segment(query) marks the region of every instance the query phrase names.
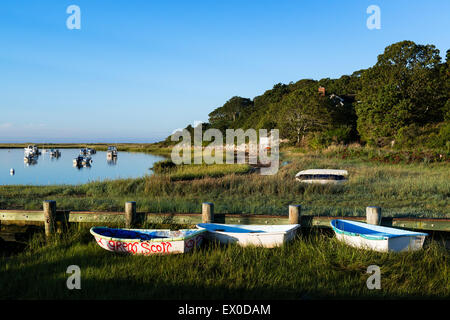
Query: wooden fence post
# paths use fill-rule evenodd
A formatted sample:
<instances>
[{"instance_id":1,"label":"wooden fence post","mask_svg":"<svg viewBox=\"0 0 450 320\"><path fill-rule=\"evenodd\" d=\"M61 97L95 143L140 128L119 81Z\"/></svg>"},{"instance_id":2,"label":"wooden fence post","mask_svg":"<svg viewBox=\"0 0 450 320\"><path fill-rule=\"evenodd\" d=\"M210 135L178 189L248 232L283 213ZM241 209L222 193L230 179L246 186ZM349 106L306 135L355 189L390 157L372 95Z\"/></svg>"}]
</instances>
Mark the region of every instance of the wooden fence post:
<instances>
[{"instance_id":1,"label":"wooden fence post","mask_svg":"<svg viewBox=\"0 0 450 320\"><path fill-rule=\"evenodd\" d=\"M130 201L125 203L125 220L126 226L127 228L131 228L135 225L136 213L136 202L134 201Z\"/></svg>"},{"instance_id":2,"label":"wooden fence post","mask_svg":"<svg viewBox=\"0 0 450 320\"><path fill-rule=\"evenodd\" d=\"M376 225L380 225L381 223L381 218L382 216L380 207L372 206L368 206L370 207L366 207L366 223L369 224Z\"/></svg>"},{"instance_id":3,"label":"wooden fence post","mask_svg":"<svg viewBox=\"0 0 450 320\"><path fill-rule=\"evenodd\" d=\"M205 202L203 203L202 204L202 223L213 223L214 221L214 204L210 202Z\"/></svg>"},{"instance_id":4,"label":"wooden fence post","mask_svg":"<svg viewBox=\"0 0 450 320\"><path fill-rule=\"evenodd\" d=\"M56 231L55 223L56 219L56 201L52 200L47 200L43 202L43 211L44 217L45 233L46 237L48 237Z\"/></svg>"},{"instance_id":5,"label":"wooden fence post","mask_svg":"<svg viewBox=\"0 0 450 320\"><path fill-rule=\"evenodd\" d=\"M301 205L289 205L289 224L298 224L300 223L301 209Z\"/></svg>"}]
</instances>

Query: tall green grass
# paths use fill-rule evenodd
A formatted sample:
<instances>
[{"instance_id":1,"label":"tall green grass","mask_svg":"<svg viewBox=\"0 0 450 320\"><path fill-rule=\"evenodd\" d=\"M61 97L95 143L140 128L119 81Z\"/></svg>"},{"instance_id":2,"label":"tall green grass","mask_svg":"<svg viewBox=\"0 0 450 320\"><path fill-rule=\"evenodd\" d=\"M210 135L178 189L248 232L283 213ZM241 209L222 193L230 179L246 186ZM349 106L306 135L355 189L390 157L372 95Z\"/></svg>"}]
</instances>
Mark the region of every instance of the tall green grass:
<instances>
[{"instance_id":1,"label":"tall green grass","mask_svg":"<svg viewBox=\"0 0 450 320\"><path fill-rule=\"evenodd\" d=\"M81 227L53 238L50 242L46 242L42 235L38 235L30 242L27 250L18 255L0 259L0 282L2 286L0 298L5 299L275 299L342 298L362 299L373 298L450 298L449 252L436 241L428 242L423 250L415 252L395 253L380 253L355 249L338 242L334 237L319 233L300 235L292 242L278 248L271 249L252 247L242 248L236 245L221 246L215 243L207 244L187 254L159 256L132 256L111 253L99 247L86 228ZM78 265L81 270L81 290L67 290L66 281L69 276L66 272L69 265ZM369 276L366 269L371 265L378 265L381 270L381 290L369 290L365 284Z\"/></svg>"}]
</instances>

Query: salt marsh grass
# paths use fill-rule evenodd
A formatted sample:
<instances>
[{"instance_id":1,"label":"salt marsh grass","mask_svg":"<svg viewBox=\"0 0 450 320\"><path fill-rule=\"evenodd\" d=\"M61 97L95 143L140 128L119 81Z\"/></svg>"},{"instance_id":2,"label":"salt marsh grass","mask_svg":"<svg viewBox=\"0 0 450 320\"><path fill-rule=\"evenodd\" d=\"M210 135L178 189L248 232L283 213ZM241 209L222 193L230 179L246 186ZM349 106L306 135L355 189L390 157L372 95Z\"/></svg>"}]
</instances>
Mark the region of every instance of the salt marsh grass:
<instances>
[{"instance_id":1,"label":"salt marsh grass","mask_svg":"<svg viewBox=\"0 0 450 320\"><path fill-rule=\"evenodd\" d=\"M297 154L285 152L282 156L282 162L288 163L281 166L277 174L266 176L250 171L248 165L184 165L168 172L140 178L109 181L99 181L77 186L0 186L0 208L11 209L41 209L43 200L53 199L57 201L58 208L68 210L123 211L124 201L137 201L137 211L160 212L201 213L201 202L214 201L216 213L244 213L285 215L289 204L296 203L302 205L302 214L341 216L360 216L365 214L365 207L374 205L382 207L384 216L437 217L450 217L450 171L447 163L424 163L396 164L369 162L365 160L352 158L347 159L331 158L318 154ZM294 176L298 171L311 168L327 168L346 169L349 173L349 179L344 185L305 185L295 180Z\"/></svg>"},{"instance_id":2,"label":"salt marsh grass","mask_svg":"<svg viewBox=\"0 0 450 320\"><path fill-rule=\"evenodd\" d=\"M208 243L190 253L179 255L153 256L133 256L110 253L98 246L86 227L79 227L62 235L57 235L50 241L46 243L42 235L36 235L30 243L28 249L15 256L0 258L0 282L2 286L0 298L29 299L282 299L343 298L359 299L376 298L450 298L449 253L438 241L428 241L422 251L399 253L380 253L355 249L342 244L328 234L318 231L311 234L300 235L292 242L278 248L271 249L252 247L242 248L236 245L221 246L215 243ZM69 265L78 265L81 270L81 290L67 290L65 283L69 275L66 271ZM369 276L366 272L369 265L378 265L381 270L381 290L369 290L365 284ZM163 225L153 227L180 227Z\"/></svg>"}]
</instances>

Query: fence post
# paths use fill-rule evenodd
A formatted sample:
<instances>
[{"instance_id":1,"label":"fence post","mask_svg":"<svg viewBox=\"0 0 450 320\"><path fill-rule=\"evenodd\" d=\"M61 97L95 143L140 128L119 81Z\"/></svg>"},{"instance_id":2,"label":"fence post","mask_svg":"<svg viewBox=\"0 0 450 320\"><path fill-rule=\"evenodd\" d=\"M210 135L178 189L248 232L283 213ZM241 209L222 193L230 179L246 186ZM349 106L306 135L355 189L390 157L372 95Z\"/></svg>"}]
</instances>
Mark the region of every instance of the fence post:
<instances>
[{"instance_id":1,"label":"fence post","mask_svg":"<svg viewBox=\"0 0 450 320\"><path fill-rule=\"evenodd\" d=\"M382 216L380 207L372 206L368 206L370 207L366 207L366 223L369 224L376 225L380 225L381 223L381 218Z\"/></svg>"},{"instance_id":2,"label":"fence post","mask_svg":"<svg viewBox=\"0 0 450 320\"><path fill-rule=\"evenodd\" d=\"M45 200L47 201L43 201L43 213L44 217L45 233L46 237L48 237L55 232L56 210L56 201L52 200Z\"/></svg>"},{"instance_id":3,"label":"fence post","mask_svg":"<svg viewBox=\"0 0 450 320\"><path fill-rule=\"evenodd\" d=\"M214 221L214 204L210 202L205 202L203 203L202 204L202 223L213 223Z\"/></svg>"},{"instance_id":4,"label":"fence post","mask_svg":"<svg viewBox=\"0 0 450 320\"><path fill-rule=\"evenodd\" d=\"M289 224L298 224L300 223L301 209L301 205L289 205Z\"/></svg>"},{"instance_id":5,"label":"fence post","mask_svg":"<svg viewBox=\"0 0 450 320\"><path fill-rule=\"evenodd\" d=\"M134 201L130 201L125 203L125 220L126 226L127 228L131 228L135 225L136 213L136 202Z\"/></svg>"}]
</instances>

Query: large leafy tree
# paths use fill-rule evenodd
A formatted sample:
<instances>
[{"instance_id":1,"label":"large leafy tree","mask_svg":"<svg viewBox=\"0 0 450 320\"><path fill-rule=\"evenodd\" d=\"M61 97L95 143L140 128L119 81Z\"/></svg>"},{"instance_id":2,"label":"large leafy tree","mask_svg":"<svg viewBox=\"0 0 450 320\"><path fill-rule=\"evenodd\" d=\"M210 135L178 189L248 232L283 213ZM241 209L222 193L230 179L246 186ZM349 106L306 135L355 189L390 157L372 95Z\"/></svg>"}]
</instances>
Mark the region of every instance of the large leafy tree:
<instances>
[{"instance_id":1,"label":"large leafy tree","mask_svg":"<svg viewBox=\"0 0 450 320\"><path fill-rule=\"evenodd\" d=\"M422 125L432 122L442 121L442 96L438 93L442 93L442 84L438 75L440 59L439 52L433 45L418 45L411 41L403 41L391 45L386 48L383 54L379 55L376 65L362 73L362 85L361 90L357 96L359 101L356 105L357 121L358 130L363 140L379 145L384 145L393 137L400 128L413 124Z\"/></svg>"},{"instance_id":2,"label":"large leafy tree","mask_svg":"<svg viewBox=\"0 0 450 320\"><path fill-rule=\"evenodd\" d=\"M324 97L319 94L316 87L298 89L285 96L280 103L280 111L278 114L278 125L282 137L290 139L298 144L302 142L308 134L325 130L331 126L332 120L330 108L332 108L331 101L328 97Z\"/></svg>"},{"instance_id":3,"label":"large leafy tree","mask_svg":"<svg viewBox=\"0 0 450 320\"><path fill-rule=\"evenodd\" d=\"M209 114L209 122L213 128L216 128L224 131L229 128L235 128L238 124L238 119L244 119L250 115L253 105L253 101L247 98L235 96L230 99L221 107L217 108Z\"/></svg>"}]
</instances>

